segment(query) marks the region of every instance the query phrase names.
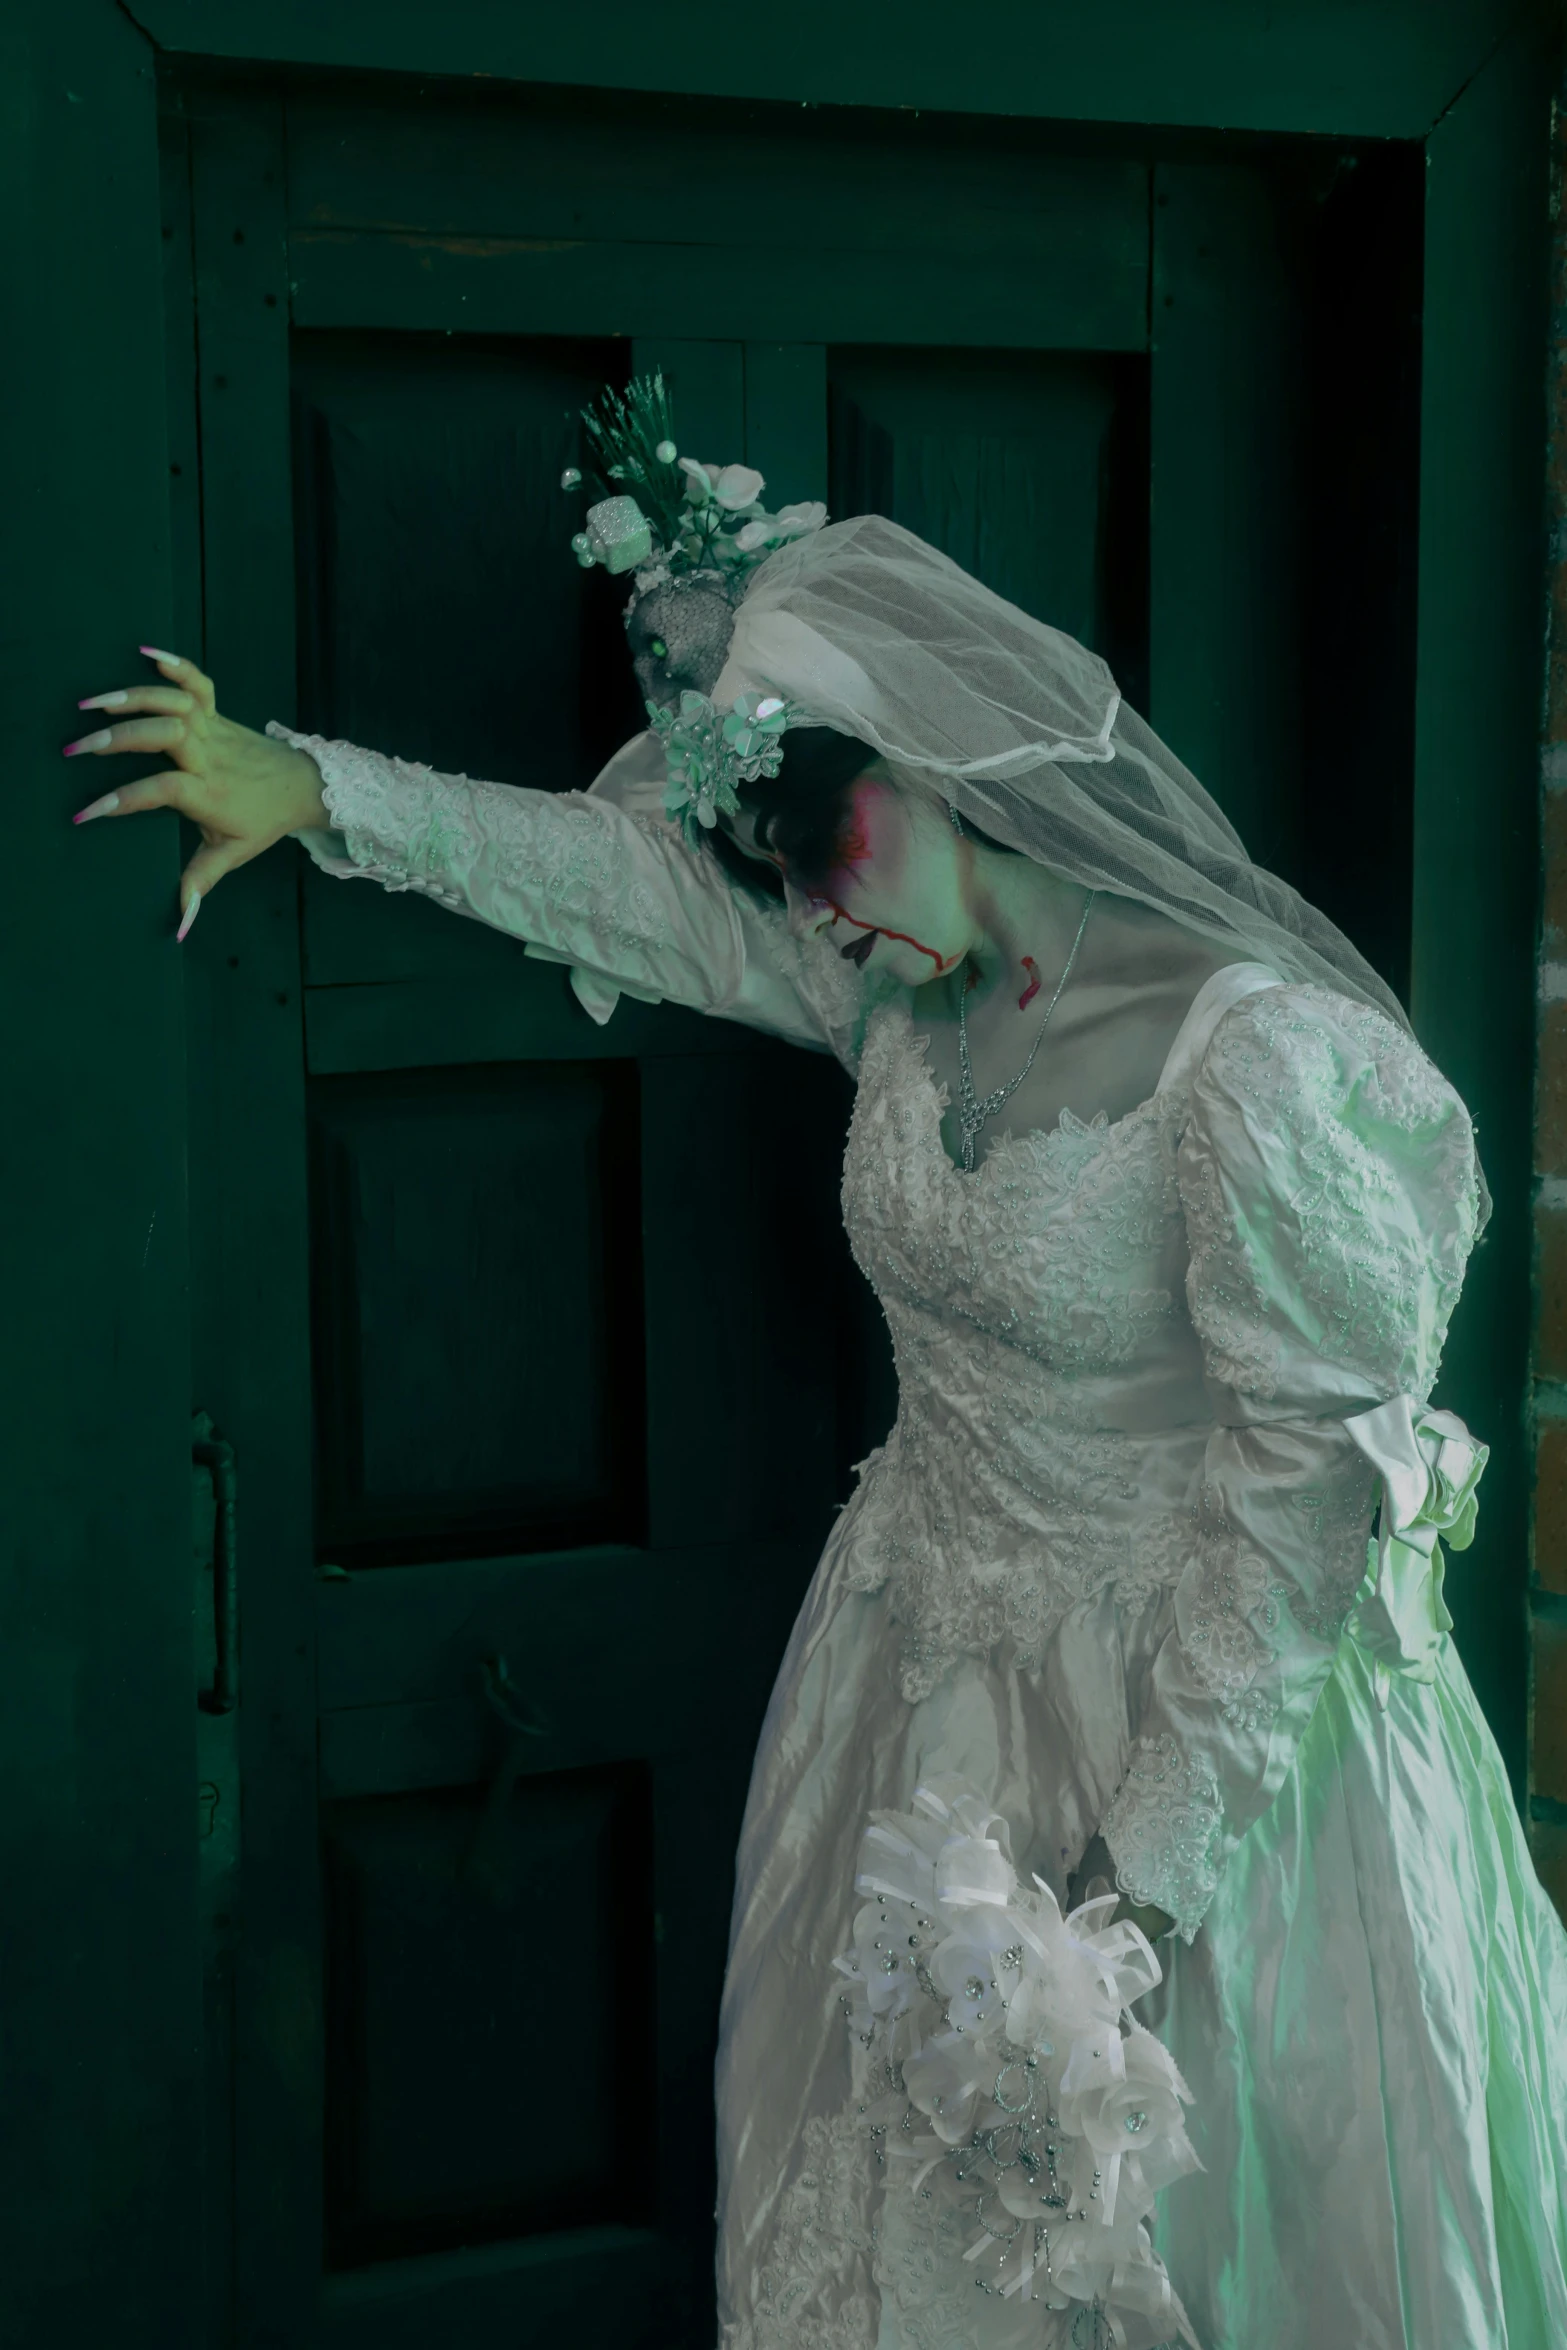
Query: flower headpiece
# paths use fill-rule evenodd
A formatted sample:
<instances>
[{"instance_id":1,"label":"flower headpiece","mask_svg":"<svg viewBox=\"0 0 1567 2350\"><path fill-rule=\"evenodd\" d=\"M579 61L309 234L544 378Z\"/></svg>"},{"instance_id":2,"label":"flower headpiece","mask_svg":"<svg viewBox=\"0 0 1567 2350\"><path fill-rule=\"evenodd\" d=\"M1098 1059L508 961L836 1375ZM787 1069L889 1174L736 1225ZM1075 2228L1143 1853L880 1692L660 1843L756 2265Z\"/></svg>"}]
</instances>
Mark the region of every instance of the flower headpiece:
<instances>
[{"instance_id":1,"label":"flower headpiece","mask_svg":"<svg viewBox=\"0 0 1567 2350\"><path fill-rule=\"evenodd\" d=\"M664 811L667 818L681 825L689 846L699 846L703 829L712 829L719 815L739 813L738 783L779 774L783 754L782 735L789 725L807 720L808 714L777 697L749 693L737 698L731 711L721 718L710 697L686 690L676 710L649 702L649 716L663 743L667 773Z\"/></svg>"},{"instance_id":2,"label":"flower headpiece","mask_svg":"<svg viewBox=\"0 0 1567 2350\"><path fill-rule=\"evenodd\" d=\"M828 517L824 503L809 500L770 512L760 503L765 478L749 465L705 462L679 454L673 435L668 396L661 372L631 381L624 393L609 388L582 416L595 462L589 487L599 493L571 544L580 565L634 576L631 612L642 598L660 588L702 577L736 605L752 573L777 549L820 529ZM809 713L776 697L745 694L722 716L708 695L687 690L673 707L648 701L648 716L663 742L668 774L664 811L695 847L721 814L737 813L739 783L780 772L784 729L807 719ZM560 478L563 490L582 485L582 471L569 466Z\"/></svg>"},{"instance_id":3,"label":"flower headpiece","mask_svg":"<svg viewBox=\"0 0 1567 2350\"><path fill-rule=\"evenodd\" d=\"M822 527L828 515L819 500L790 505L772 514L760 503L765 478L750 466L697 461L676 451L666 387L660 371L632 381L624 393L609 388L582 414L595 462L597 501L588 509L585 528L573 536L571 546L584 569L601 562L613 575L632 571L640 594L668 579L706 570L737 587L775 549ZM582 471L570 466L561 477L563 489L581 485Z\"/></svg>"}]
</instances>

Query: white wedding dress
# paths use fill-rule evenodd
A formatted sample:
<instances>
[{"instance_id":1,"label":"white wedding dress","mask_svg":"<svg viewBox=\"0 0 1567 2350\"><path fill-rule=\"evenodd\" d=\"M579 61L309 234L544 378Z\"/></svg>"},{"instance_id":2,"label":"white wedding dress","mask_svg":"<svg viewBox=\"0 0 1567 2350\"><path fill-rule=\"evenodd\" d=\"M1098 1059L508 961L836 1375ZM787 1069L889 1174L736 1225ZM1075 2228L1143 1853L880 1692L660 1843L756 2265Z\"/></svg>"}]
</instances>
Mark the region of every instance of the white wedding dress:
<instances>
[{"instance_id":1,"label":"white wedding dress","mask_svg":"<svg viewBox=\"0 0 1567 2350\"><path fill-rule=\"evenodd\" d=\"M1103 1827L1125 1888L1175 1917L1164 1985L1145 2005L1194 2093L1189 2130L1204 2167L1164 2195L1157 2240L1203 2350L1559 2350L1567 2341L1567 1941L1533 1874L1496 1750L1451 1643L1434 1633L1427 1681L1401 1669L1357 1600L1378 1491L1377 1430L1418 1424L1476 1230L1478 1191L1468 1115L1413 1043L1376 1010L1248 963L1222 969L1195 1000L1154 1095L1127 1116L996 1138L973 1175L954 1166L907 996L865 983L825 942L807 946L650 814L662 763L645 736L606 771L610 795L541 794L454 778L274 727L318 759L335 833L299 836L324 870L419 890L562 961L597 1019L623 991L741 1019L840 1057L859 1079L843 1181L850 1239L892 1326L901 1395L897 1422L835 1526L786 1652L760 1742L740 1852L719 2062L720 2300L725 2350L997 2350L1039 2339L1038 2309L989 2297L906 2188L887 2188L863 2120L832 1960L849 1941L856 1853L870 1811L907 1808L919 1780L960 1773L1010 1822L1016 1859L1061 1892L1090 1835Z\"/></svg>"}]
</instances>

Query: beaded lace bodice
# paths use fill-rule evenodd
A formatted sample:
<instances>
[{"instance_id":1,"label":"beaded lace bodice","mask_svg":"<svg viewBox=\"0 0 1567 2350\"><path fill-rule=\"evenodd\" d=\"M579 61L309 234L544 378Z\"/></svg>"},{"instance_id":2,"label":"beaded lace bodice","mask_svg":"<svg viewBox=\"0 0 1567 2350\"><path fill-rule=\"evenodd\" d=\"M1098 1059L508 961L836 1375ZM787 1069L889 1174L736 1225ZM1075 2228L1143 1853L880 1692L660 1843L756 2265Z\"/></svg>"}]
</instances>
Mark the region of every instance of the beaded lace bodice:
<instances>
[{"instance_id":1,"label":"beaded lace bodice","mask_svg":"<svg viewBox=\"0 0 1567 2350\"><path fill-rule=\"evenodd\" d=\"M843 1201L852 1248L885 1309L895 1348L901 1408L888 1442L865 1466L849 1579L861 1590L887 1585L903 1637L901 1683L907 1698L925 1696L959 1652L1000 1646L1015 1665L1033 1665L1062 1610L1107 1584L1132 1609L1175 1582L1191 1540L1197 1477L1208 1428L1200 1354L1184 1301L1187 1249L1175 1157L1188 1106L1184 1088L1166 1089L1114 1124L1064 1116L1052 1130L999 1137L972 1176L951 1162L940 1136L946 1093L934 1083L905 1008L891 1005L870 1022L845 1164Z\"/></svg>"}]
</instances>

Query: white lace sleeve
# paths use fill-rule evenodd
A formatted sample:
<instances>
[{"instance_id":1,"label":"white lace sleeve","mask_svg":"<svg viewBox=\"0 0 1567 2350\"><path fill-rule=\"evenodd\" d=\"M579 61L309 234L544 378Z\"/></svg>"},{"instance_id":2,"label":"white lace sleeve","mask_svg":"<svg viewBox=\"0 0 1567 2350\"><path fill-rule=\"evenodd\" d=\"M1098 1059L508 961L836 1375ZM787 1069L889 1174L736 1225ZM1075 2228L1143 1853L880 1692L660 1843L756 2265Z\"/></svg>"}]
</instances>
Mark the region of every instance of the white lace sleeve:
<instances>
[{"instance_id":1,"label":"white lace sleeve","mask_svg":"<svg viewBox=\"0 0 1567 2350\"><path fill-rule=\"evenodd\" d=\"M1373 1468L1345 1422L1399 1396L1425 1402L1482 1212L1470 1121L1462 1103L1412 1041L1382 1015L1317 986L1291 984L1250 996L1220 1021L1196 1079L1178 1167L1190 1241L1187 1293L1218 1425L1207 1447L1197 1542L1175 1591L1175 1625L1157 1656L1127 1775L1102 1823L1123 1892L1167 1911L1190 1942L1233 1847L1273 1800L1309 1720L1363 1578L1375 1495Z\"/></svg>"},{"instance_id":2,"label":"white lace sleeve","mask_svg":"<svg viewBox=\"0 0 1567 2350\"><path fill-rule=\"evenodd\" d=\"M370 878L391 891L412 890L525 941L531 953L570 965L577 993L595 1020L608 1020L619 992L731 1018L856 1064L863 1026L875 995L825 940L802 942L791 933L782 910L732 887L715 857L688 849L675 828L591 793L551 793L448 775L350 744L291 731L273 721L266 732L307 752L320 769L331 830L295 834L319 868L339 878Z\"/></svg>"}]
</instances>

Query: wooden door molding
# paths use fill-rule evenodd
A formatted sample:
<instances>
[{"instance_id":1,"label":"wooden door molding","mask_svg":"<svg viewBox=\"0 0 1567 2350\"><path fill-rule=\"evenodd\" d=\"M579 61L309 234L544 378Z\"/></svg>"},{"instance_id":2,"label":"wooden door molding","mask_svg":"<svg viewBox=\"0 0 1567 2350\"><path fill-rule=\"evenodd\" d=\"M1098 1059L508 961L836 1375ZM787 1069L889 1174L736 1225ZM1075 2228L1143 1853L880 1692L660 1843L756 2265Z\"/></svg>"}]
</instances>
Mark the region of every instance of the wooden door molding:
<instances>
[{"instance_id":1,"label":"wooden door molding","mask_svg":"<svg viewBox=\"0 0 1567 2350\"><path fill-rule=\"evenodd\" d=\"M4 923L5 1086L0 1184L6 1222L3 1567L0 1582L0 1844L6 1887L0 2158L1 2333L14 2344L92 2342L110 2327L129 2350L189 2350L199 2321L193 2221L199 2193L196 1694L191 1608L191 1494L181 962L173 943L180 842L166 817L72 828L70 813L111 785L110 763L60 752L94 723L76 701L144 675L135 644L173 630L153 48L118 9L89 0L13 10L0 37L16 126L0 162L12 227L3 264L10 487L0 593L0 671L11 716Z\"/></svg>"},{"instance_id":2,"label":"wooden door molding","mask_svg":"<svg viewBox=\"0 0 1567 2350\"><path fill-rule=\"evenodd\" d=\"M245 1842L234 2048L209 2057L234 2066L235 2321L245 2350L298 2350L300 2312L313 2310L319 2290L319 1919L313 1719L315 1570L308 1475L311 1443L302 1003L296 858L275 853L227 877L218 909L223 935L191 960L193 1282L197 1389L237 1451L243 1503L243 1698L239 1718ZM222 703L252 725L293 709L295 651L282 108L274 98L214 90L187 107L194 233L204 561L205 660Z\"/></svg>"},{"instance_id":3,"label":"wooden door molding","mask_svg":"<svg viewBox=\"0 0 1567 2350\"><path fill-rule=\"evenodd\" d=\"M1302 288L1287 259L1280 191L1267 170L1240 163L1159 163L1154 172L1150 355L1150 722L1217 799L1260 864L1288 872L1298 870L1298 819L1303 757L1303 354Z\"/></svg>"},{"instance_id":4,"label":"wooden door molding","mask_svg":"<svg viewBox=\"0 0 1567 2350\"><path fill-rule=\"evenodd\" d=\"M465 93L460 108L430 105L396 83L361 96L336 81L290 100L291 304L298 327L469 333L661 336L673 318L700 330L704 284L728 334L761 343L920 342L939 316L945 341L1134 350L1147 343L1147 170L1140 158L1046 153L1026 125L995 132L888 114L813 120L820 167L808 177L798 171L799 108L752 108L742 126L717 111L695 120L656 98L533 91ZM673 140L687 168L671 176L662 155Z\"/></svg>"},{"instance_id":5,"label":"wooden door molding","mask_svg":"<svg viewBox=\"0 0 1567 2350\"><path fill-rule=\"evenodd\" d=\"M1496 1215L1470 1270L1438 1392L1492 1447L1480 1533L1448 1577L1458 1640L1521 1797L1524 1782L1529 1473L1524 1428L1529 1330L1532 1094L1540 720L1544 684L1543 571L1550 53L1542 26L1530 22L1496 54L1429 139L1427 157L1417 690L1414 915L1411 1008L1418 1034L1473 1110Z\"/></svg>"},{"instance_id":6,"label":"wooden door molding","mask_svg":"<svg viewBox=\"0 0 1567 2350\"><path fill-rule=\"evenodd\" d=\"M679 8L650 11L629 0L612 0L595 11L497 11L490 0L427 0L390 10L378 0L128 0L129 12L164 50L184 55L431 74L851 105L1369 137L1424 137L1531 0L1296 0L1238 16L1223 0L1101 0L1094 6L991 0L979 40L958 29L942 0L865 0L849 11L829 0L805 0L765 30L740 34L727 0L686 0Z\"/></svg>"},{"instance_id":7,"label":"wooden door molding","mask_svg":"<svg viewBox=\"0 0 1567 2350\"><path fill-rule=\"evenodd\" d=\"M462 241L394 231L304 230L290 244L294 318L300 327L396 327L405 331L577 335L591 333L609 312L623 334L656 339L660 319L690 312L691 248L640 242L619 247L537 239L487 239L477 252ZM918 342L926 337L932 312L942 317L952 342L1136 350L1146 343L1145 272L1114 267L1110 255L1077 244L1023 288L1012 255L931 257L912 251L878 257L873 272L823 275L820 255L805 247L737 252L730 261L738 291L724 294L724 317L737 337L797 342Z\"/></svg>"}]
</instances>

